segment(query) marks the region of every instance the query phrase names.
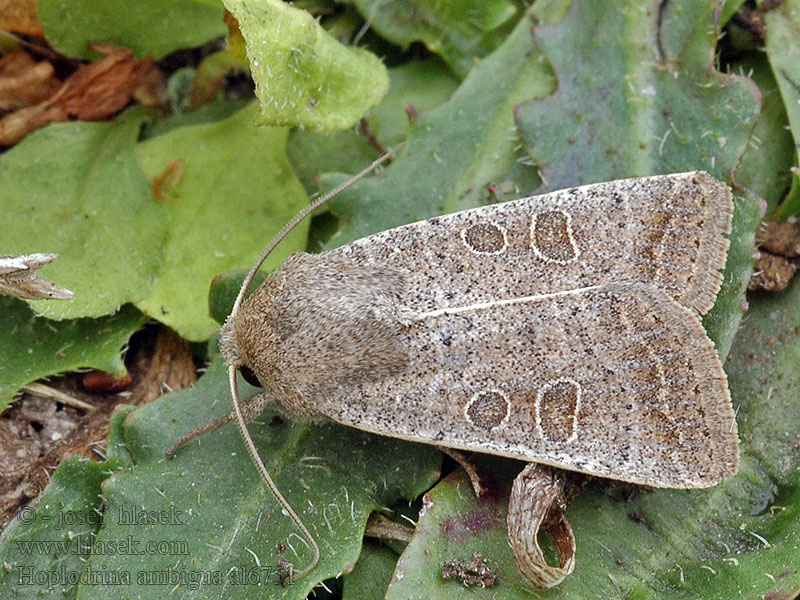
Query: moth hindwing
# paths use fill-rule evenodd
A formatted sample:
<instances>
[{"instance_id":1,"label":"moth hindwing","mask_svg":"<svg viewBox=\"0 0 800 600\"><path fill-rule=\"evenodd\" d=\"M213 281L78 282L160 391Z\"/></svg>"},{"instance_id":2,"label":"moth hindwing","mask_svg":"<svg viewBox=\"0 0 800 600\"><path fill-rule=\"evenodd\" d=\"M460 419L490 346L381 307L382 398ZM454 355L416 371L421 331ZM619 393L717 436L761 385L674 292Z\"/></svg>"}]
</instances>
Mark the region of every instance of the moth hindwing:
<instances>
[{"instance_id":1,"label":"moth hindwing","mask_svg":"<svg viewBox=\"0 0 800 600\"><path fill-rule=\"evenodd\" d=\"M521 459L647 485L685 488L711 486L736 471L738 456L736 429L725 374L699 319L712 305L721 284L733 206L729 188L703 172L695 172L597 184L446 215L379 233L318 256L295 255L248 299L233 326L243 360L256 373L273 402L298 417L323 417L380 434Z\"/></svg>"}]
</instances>

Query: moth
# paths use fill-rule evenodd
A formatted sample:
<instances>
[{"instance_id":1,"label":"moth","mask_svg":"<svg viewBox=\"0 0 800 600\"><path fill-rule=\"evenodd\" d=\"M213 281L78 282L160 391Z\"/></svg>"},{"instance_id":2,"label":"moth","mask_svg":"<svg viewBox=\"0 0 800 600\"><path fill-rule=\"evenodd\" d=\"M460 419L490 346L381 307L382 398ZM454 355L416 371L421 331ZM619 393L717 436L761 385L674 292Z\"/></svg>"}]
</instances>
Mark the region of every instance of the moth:
<instances>
[{"instance_id":1,"label":"moth","mask_svg":"<svg viewBox=\"0 0 800 600\"><path fill-rule=\"evenodd\" d=\"M510 542L519 568L535 587L552 587L574 568L575 540L563 513L560 477L549 466L652 487L697 488L712 486L736 472L738 459L736 423L723 367L699 320L710 308L721 285L733 209L729 188L702 171L599 183L441 216L378 233L319 255L294 254L243 302L244 290L221 332L221 346L234 388L237 368L254 377L264 391L236 409L241 428L269 403L296 419L327 419L373 433L454 449L506 456L531 463L514 482L508 516ZM547 565L535 537L543 522L556 543L560 565ZM247 442L269 485L275 489L251 441ZM283 504L307 536L312 538L288 504Z\"/></svg>"}]
</instances>

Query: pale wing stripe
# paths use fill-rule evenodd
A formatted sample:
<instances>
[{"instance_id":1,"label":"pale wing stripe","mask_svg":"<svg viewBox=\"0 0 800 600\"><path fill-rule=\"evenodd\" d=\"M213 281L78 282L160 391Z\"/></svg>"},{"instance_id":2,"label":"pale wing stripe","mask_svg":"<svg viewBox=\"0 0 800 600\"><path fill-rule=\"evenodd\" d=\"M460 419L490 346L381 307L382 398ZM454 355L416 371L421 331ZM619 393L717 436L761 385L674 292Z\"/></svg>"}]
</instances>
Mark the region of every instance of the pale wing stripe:
<instances>
[{"instance_id":1,"label":"pale wing stripe","mask_svg":"<svg viewBox=\"0 0 800 600\"><path fill-rule=\"evenodd\" d=\"M545 294L541 294L510 299L506 299L457 307L444 308L422 313L418 313L414 318L420 320L431 317L456 314L472 311L484 310L489 308L533 302L553 298L579 294L590 291L596 290L609 284L592 286Z\"/></svg>"}]
</instances>

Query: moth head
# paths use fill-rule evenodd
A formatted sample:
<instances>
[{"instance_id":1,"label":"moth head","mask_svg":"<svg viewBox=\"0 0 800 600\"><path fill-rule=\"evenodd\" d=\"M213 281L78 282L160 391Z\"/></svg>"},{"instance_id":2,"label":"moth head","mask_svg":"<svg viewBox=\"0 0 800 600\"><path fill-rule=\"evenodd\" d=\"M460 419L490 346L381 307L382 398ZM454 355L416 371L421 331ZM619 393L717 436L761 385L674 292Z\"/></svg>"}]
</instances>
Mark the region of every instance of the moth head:
<instances>
[{"instance_id":1,"label":"moth head","mask_svg":"<svg viewBox=\"0 0 800 600\"><path fill-rule=\"evenodd\" d=\"M239 371L247 382L257 387L270 387L271 366L276 362L277 356L272 356L279 351L280 341L271 324L271 316L274 312L273 306L283 287L284 278L282 269L278 269L235 310L229 316L220 331L220 349L227 365Z\"/></svg>"}]
</instances>

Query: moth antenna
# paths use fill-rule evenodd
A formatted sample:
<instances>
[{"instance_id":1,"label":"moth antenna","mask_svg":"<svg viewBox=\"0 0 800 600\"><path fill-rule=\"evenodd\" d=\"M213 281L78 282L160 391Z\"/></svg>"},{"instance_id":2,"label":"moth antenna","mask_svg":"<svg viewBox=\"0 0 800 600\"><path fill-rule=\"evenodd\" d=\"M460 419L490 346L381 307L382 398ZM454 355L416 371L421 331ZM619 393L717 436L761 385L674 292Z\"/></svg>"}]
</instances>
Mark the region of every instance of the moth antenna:
<instances>
[{"instance_id":1,"label":"moth antenna","mask_svg":"<svg viewBox=\"0 0 800 600\"><path fill-rule=\"evenodd\" d=\"M231 319L237 313L254 278L263 263L279 243L305 218L318 208L352 185L382 164L394 156L397 151L403 146L403 141L374 161L362 171L314 201L283 228L270 243L267 248L250 270L244 280L231 312Z\"/></svg>"},{"instance_id":2,"label":"moth antenna","mask_svg":"<svg viewBox=\"0 0 800 600\"><path fill-rule=\"evenodd\" d=\"M303 522L280 492L267 470L249 433L240 405L236 380L236 370L239 365L231 364L228 368L229 381L236 420L253 460L270 490L309 542L315 554L310 564L297 574L297 578L304 576L318 564L320 557L320 551L317 543ZM247 291L260 267L275 248L299 223L315 210L368 174L377 167L391 158L403 144L401 143L375 160L366 168L347 181L317 199L304 209L273 239L264 252L249 271L243 282L228 320L233 323L234 316L238 313Z\"/></svg>"},{"instance_id":3,"label":"moth antenna","mask_svg":"<svg viewBox=\"0 0 800 600\"><path fill-rule=\"evenodd\" d=\"M243 415L241 410L236 382L236 366L231 364L228 368L229 381L234 409L240 430L253 460L270 490L309 542L314 552L314 556L310 564L297 575L298 578L302 577L318 564L320 557L319 546L310 532L288 502L283 496L272 479L259 454L250 435Z\"/></svg>"}]
</instances>

